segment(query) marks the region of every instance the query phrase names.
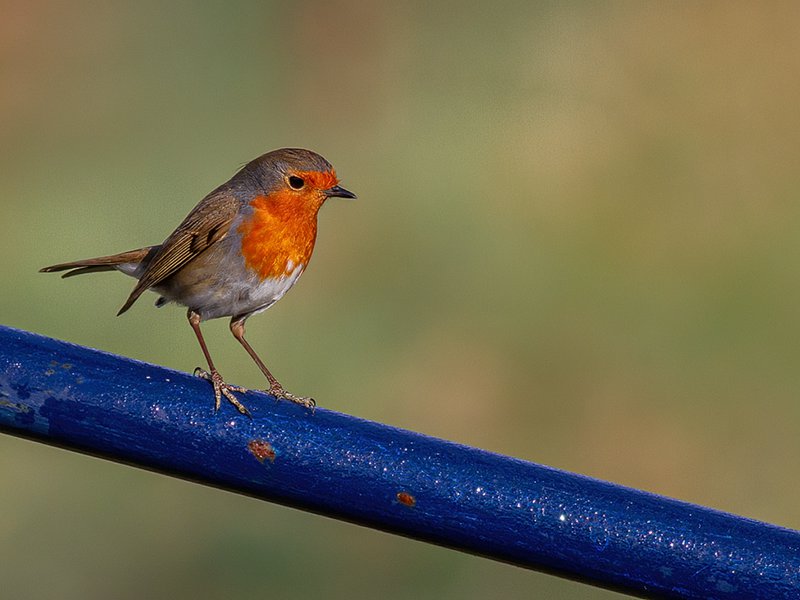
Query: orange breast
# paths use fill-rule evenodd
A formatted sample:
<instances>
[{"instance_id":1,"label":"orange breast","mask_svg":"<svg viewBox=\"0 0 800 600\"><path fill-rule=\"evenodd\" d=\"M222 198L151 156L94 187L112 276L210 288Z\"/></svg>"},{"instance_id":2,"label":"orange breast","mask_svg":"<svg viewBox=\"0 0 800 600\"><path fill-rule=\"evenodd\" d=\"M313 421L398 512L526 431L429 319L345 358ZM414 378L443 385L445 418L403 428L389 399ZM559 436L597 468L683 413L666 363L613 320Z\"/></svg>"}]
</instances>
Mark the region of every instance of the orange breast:
<instances>
[{"instance_id":1,"label":"orange breast","mask_svg":"<svg viewBox=\"0 0 800 600\"><path fill-rule=\"evenodd\" d=\"M251 218L242 223L238 229L241 239L241 250L248 268L258 273L262 278L287 276L299 265L307 265L313 251L316 235L318 204L298 202L296 195L282 191L265 196L259 196L251 202L254 212Z\"/></svg>"}]
</instances>

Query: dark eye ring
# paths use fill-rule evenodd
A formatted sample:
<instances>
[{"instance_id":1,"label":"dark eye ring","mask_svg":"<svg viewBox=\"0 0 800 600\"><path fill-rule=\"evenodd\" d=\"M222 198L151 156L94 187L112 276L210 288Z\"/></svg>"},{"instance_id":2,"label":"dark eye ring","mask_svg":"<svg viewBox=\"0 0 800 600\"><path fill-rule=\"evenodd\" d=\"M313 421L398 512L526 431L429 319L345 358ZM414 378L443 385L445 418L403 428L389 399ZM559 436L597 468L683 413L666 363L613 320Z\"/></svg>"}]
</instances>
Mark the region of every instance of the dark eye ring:
<instances>
[{"instance_id":1,"label":"dark eye ring","mask_svg":"<svg viewBox=\"0 0 800 600\"><path fill-rule=\"evenodd\" d=\"M299 190L303 188L305 183L303 179L300 177L293 175L288 178L288 182L290 187L295 190Z\"/></svg>"}]
</instances>

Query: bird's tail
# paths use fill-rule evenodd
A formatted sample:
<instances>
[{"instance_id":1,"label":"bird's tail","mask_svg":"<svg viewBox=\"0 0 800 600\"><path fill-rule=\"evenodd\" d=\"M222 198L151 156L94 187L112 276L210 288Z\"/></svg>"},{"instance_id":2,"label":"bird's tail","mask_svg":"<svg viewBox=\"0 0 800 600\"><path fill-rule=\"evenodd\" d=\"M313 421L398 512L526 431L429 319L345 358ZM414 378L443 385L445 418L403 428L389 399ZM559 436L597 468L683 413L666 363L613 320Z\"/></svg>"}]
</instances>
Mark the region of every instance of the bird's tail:
<instances>
[{"instance_id":1,"label":"bird's tail","mask_svg":"<svg viewBox=\"0 0 800 600\"><path fill-rule=\"evenodd\" d=\"M160 246L150 246L113 255L93 258L58 264L42 268L39 272L52 272L67 271L61 277L69 277L87 273L118 270L122 271L129 275L136 276L137 266L142 263L148 261ZM127 270L124 265L131 265Z\"/></svg>"}]
</instances>

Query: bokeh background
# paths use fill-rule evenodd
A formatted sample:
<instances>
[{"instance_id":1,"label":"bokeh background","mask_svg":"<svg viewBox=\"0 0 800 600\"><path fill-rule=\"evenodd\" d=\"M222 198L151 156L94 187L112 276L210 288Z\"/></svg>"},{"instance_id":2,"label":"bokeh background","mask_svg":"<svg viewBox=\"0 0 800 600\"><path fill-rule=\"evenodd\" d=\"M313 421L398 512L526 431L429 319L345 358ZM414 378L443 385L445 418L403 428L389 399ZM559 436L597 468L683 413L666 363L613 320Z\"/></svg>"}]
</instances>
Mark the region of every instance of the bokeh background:
<instances>
[{"instance_id":1,"label":"bokeh background","mask_svg":"<svg viewBox=\"0 0 800 600\"><path fill-rule=\"evenodd\" d=\"M305 146L326 155L358 202L330 201L322 212L315 260L287 299L249 323L249 337L287 387L341 411L795 528L800 527L800 309L800 44L798 3L516 2L498 3L230 2L75 2L2 0L0 4L0 322L186 371L203 362L181 308L153 309L151 294L120 319L114 316L133 282L115 273L65 281L36 272L46 264L159 243L201 197L256 155L281 146ZM0 441L0 561L5 598L33 598L507 598L611 599L620 595L5 436ZM226 379L260 387L261 376L219 320L206 326L207 338Z\"/></svg>"}]
</instances>

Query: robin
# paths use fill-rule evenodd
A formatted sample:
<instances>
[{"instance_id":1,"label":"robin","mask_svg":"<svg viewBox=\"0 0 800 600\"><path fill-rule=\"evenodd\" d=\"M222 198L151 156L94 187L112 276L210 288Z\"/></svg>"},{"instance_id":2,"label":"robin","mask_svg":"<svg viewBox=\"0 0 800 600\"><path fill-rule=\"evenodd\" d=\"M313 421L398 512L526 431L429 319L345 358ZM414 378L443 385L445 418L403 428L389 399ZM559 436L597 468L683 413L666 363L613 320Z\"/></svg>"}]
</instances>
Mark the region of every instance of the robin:
<instances>
[{"instance_id":1,"label":"robin","mask_svg":"<svg viewBox=\"0 0 800 600\"><path fill-rule=\"evenodd\" d=\"M139 280L117 315L126 312L145 290L152 289L160 295L155 304L158 308L172 301L188 307L187 316L208 364L209 372L198 368L195 373L213 384L216 411L223 396L243 414L251 414L233 393L247 390L226 383L216 369L200 329L201 321L230 316L230 330L269 381L269 394L313 409L314 399L292 395L282 387L245 338L245 322L251 315L264 311L284 296L297 281L308 264L315 245L318 211L329 197L356 199L356 195L340 186L333 167L320 155L305 149L284 148L267 153L249 162L228 181L207 194L163 243L113 255L58 264L43 268L41 272L67 271L62 277L94 272L118 270Z\"/></svg>"}]
</instances>

